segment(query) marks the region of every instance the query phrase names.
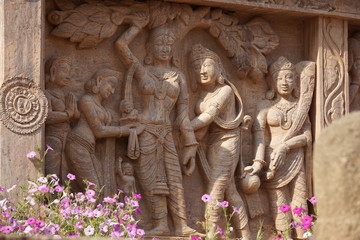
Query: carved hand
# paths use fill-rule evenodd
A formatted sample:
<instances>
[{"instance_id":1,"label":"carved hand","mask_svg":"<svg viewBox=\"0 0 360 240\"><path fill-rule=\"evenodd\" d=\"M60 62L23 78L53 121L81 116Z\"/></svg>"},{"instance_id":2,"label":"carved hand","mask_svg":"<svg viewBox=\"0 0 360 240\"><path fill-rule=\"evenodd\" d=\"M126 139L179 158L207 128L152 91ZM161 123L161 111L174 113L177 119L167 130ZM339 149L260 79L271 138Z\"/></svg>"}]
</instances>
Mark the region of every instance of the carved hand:
<instances>
[{"instance_id":1,"label":"carved hand","mask_svg":"<svg viewBox=\"0 0 360 240\"><path fill-rule=\"evenodd\" d=\"M184 174L188 176L190 176L193 172L195 168L195 160L197 148L196 144L195 146L189 146L184 149L184 153L182 161L183 165Z\"/></svg>"},{"instance_id":2,"label":"carved hand","mask_svg":"<svg viewBox=\"0 0 360 240\"><path fill-rule=\"evenodd\" d=\"M248 173L250 174L248 175L253 175L257 174L261 171L262 167L261 163L257 162L254 162L253 165L245 167L244 170L244 175L241 177L245 177L245 174Z\"/></svg>"},{"instance_id":3,"label":"carved hand","mask_svg":"<svg viewBox=\"0 0 360 240\"><path fill-rule=\"evenodd\" d=\"M136 134L139 135L145 130L145 126L143 124L139 124L136 128Z\"/></svg>"},{"instance_id":4,"label":"carved hand","mask_svg":"<svg viewBox=\"0 0 360 240\"><path fill-rule=\"evenodd\" d=\"M141 29L145 27L149 22L149 14L145 12L138 12L140 13L136 13L135 16L133 23L134 25L139 27Z\"/></svg>"},{"instance_id":5,"label":"carved hand","mask_svg":"<svg viewBox=\"0 0 360 240\"><path fill-rule=\"evenodd\" d=\"M276 169L277 169L283 165L286 158L287 149L285 145L283 144L282 144L276 148L275 149L271 154L270 156L271 160L271 163L272 161L275 168Z\"/></svg>"},{"instance_id":6,"label":"carved hand","mask_svg":"<svg viewBox=\"0 0 360 240\"><path fill-rule=\"evenodd\" d=\"M66 96L65 101L65 108L66 108L65 110L69 116L69 118L71 118L73 117L75 112L77 109L76 104L76 100L75 96L71 93L70 93Z\"/></svg>"}]
</instances>

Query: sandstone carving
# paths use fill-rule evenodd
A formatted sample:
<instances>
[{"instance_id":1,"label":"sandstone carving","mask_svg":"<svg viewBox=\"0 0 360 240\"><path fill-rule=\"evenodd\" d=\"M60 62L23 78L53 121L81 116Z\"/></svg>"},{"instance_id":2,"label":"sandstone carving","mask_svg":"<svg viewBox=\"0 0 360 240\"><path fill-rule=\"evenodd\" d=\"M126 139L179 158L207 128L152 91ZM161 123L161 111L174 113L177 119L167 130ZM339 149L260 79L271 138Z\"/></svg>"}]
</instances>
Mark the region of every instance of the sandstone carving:
<instances>
[{"instance_id":1,"label":"sandstone carving","mask_svg":"<svg viewBox=\"0 0 360 240\"><path fill-rule=\"evenodd\" d=\"M350 80L349 99L350 111L356 111L360 110L360 76L360 37L359 33L356 33L353 37L349 39L349 70Z\"/></svg>"},{"instance_id":2,"label":"sandstone carving","mask_svg":"<svg viewBox=\"0 0 360 240\"><path fill-rule=\"evenodd\" d=\"M216 205L216 201L221 202L225 199L233 206L239 207L240 213L233 218L234 222L234 227L238 234L242 235L243 239L251 239L245 205L241 197L237 191L234 180L234 173L239 161L239 151L240 131L239 127L241 123L243 115L243 107L242 100L235 86L228 80L220 59L217 54L199 44L192 47L191 60L197 79L193 79L201 86L201 92L200 97L196 105L196 112L198 116L191 120L191 124L194 130L197 134L197 140L203 143L199 150L199 155L201 164L204 169L209 169L204 171L208 181L207 192L214 198L207 206L206 212L209 216L210 224L209 239L216 231L216 227L219 223L219 219L222 211L220 206ZM208 145L206 153L202 153L204 145ZM235 108L237 104L239 109Z\"/></svg>"},{"instance_id":3,"label":"sandstone carving","mask_svg":"<svg viewBox=\"0 0 360 240\"><path fill-rule=\"evenodd\" d=\"M251 174L259 174L264 167L264 175L262 184L268 193L270 206L275 223L275 227L278 232L285 231L289 226L291 219L299 221L298 217L290 212L284 213L279 210L279 206L284 204L307 209L306 196L307 198L306 178L309 153L311 145L311 127L308 115L314 89L315 71L315 63L311 62L300 62L296 66L284 57L281 57L270 66L270 84L271 88L267 96L270 100L261 103L259 107L259 113L254 126L255 136L255 145L256 153L253 165L244 169ZM297 229L298 237L302 236L301 229Z\"/></svg>"},{"instance_id":4,"label":"sandstone carving","mask_svg":"<svg viewBox=\"0 0 360 240\"><path fill-rule=\"evenodd\" d=\"M19 77L15 77L5 81L0 90L0 118L5 126L12 131L19 134L28 134L32 133L41 127L45 121L48 113L48 102L42 90L30 79Z\"/></svg>"},{"instance_id":5,"label":"sandstone carving","mask_svg":"<svg viewBox=\"0 0 360 240\"><path fill-rule=\"evenodd\" d=\"M45 174L55 174L62 178L68 171L67 165L63 155L67 136L70 129L70 122L81 117L77 107L76 97L71 93L67 93L64 91L64 87L71 84L70 74L71 68L71 63L69 58L65 57L60 57L55 59L49 60L47 67L47 74L46 91L45 93L49 103L48 106L48 117L46 121L46 144L53 147L55 149L47 153L45 161Z\"/></svg>"},{"instance_id":6,"label":"sandstone carving","mask_svg":"<svg viewBox=\"0 0 360 240\"><path fill-rule=\"evenodd\" d=\"M77 175L78 181L78 189L83 190L84 186L83 180L87 180L99 186L103 186L104 178L106 176L103 171L102 161L97 158L95 154L95 149L96 139L102 138L121 137L130 135L130 127L136 127L136 124L124 126L111 126L111 113L102 105L102 101L106 100L114 91L115 87L118 83L120 73L109 69L100 69L94 74L92 78L87 81L85 85L86 94L79 101L79 110L81 115L77 125L68 133L65 149L67 159L70 171ZM138 134L141 133L141 128L139 125L136 130Z\"/></svg>"}]
</instances>

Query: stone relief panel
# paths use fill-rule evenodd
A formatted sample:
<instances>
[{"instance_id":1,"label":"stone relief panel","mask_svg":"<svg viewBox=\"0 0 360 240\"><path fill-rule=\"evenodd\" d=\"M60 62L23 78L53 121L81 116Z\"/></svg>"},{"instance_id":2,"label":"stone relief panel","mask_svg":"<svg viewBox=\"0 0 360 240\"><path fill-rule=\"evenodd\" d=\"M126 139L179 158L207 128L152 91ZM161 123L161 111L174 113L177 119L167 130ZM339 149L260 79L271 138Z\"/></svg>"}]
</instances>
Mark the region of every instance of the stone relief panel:
<instances>
[{"instance_id":1,"label":"stone relief panel","mask_svg":"<svg viewBox=\"0 0 360 240\"><path fill-rule=\"evenodd\" d=\"M305 207L311 149L311 125L308 116L314 85L315 63L301 61L301 43L287 44L286 26L279 34L268 21L260 17L243 20L238 14L207 7L160 2L114 1L47 1L46 9L47 17L45 54L48 59L46 93L49 103L49 117L46 123L46 143L57 147L46 159L46 173L55 173L63 178L69 171L77 176L77 184L72 187L80 192L84 188L82 180L87 180L104 187L103 197L113 194L120 188L128 195L139 191L144 197L141 203L143 210L141 223L149 236L204 236L204 230L197 222L209 219L211 226L223 225L223 215L215 201L227 201L241 212L233 218L234 236L252 239L263 219L269 229L273 226L278 232L293 216L280 220L274 204L300 204ZM271 196L283 191L294 190L293 202L275 201ZM282 41L292 48L294 53L275 52ZM205 192L215 199L205 208L200 199ZM298 27L302 24L289 22L287 26ZM300 63L294 65L282 55ZM209 236L216 231L216 227L210 227ZM263 150L259 150L259 141L263 141ZM300 32L292 38L300 39ZM285 176L286 182L279 181Z\"/></svg>"},{"instance_id":2,"label":"stone relief panel","mask_svg":"<svg viewBox=\"0 0 360 240\"><path fill-rule=\"evenodd\" d=\"M350 111L356 111L360 110L360 87L360 37L359 33L355 33L349 40L349 75L350 79L349 94L349 99Z\"/></svg>"}]
</instances>

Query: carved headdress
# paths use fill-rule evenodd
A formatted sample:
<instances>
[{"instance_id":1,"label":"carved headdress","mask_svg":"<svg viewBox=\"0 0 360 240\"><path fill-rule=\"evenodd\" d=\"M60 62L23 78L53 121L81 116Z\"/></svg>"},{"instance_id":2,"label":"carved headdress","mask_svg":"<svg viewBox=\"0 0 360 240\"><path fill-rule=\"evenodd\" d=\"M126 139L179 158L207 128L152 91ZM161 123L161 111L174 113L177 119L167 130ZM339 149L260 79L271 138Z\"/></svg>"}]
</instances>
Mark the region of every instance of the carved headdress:
<instances>
[{"instance_id":1,"label":"carved headdress","mask_svg":"<svg viewBox=\"0 0 360 240\"><path fill-rule=\"evenodd\" d=\"M266 98L270 100L274 98L275 96L274 74L275 74L281 71L288 70L293 71L295 75L296 73L296 66L285 57L281 56L274 62L270 65L269 70L269 75L267 78L267 82L269 89L266 94ZM299 90L298 81L293 92L294 97L299 97Z\"/></svg>"}]
</instances>

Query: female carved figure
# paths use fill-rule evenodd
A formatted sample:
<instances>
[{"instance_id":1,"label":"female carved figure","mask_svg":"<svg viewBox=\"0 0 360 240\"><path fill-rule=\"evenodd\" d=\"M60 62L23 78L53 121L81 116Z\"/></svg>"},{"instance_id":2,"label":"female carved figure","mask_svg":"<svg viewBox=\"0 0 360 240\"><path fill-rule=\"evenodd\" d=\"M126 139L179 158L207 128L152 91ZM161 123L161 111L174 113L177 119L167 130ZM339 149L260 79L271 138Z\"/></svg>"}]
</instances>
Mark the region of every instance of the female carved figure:
<instances>
[{"instance_id":1,"label":"female carved figure","mask_svg":"<svg viewBox=\"0 0 360 240\"><path fill-rule=\"evenodd\" d=\"M47 153L45 163L45 174L56 174L61 180L62 174L66 174L66 166L63 154L66 140L66 136L70 129L70 121L79 118L79 113L77 107L76 97L71 93L66 94L64 87L70 83L70 60L66 57L59 57L48 63L49 63L48 75L49 77L47 84L46 92L45 93L49 103L49 111L46 123L46 143L54 148L54 150Z\"/></svg>"},{"instance_id":2,"label":"female carved figure","mask_svg":"<svg viewBox=\"0 0 360 240\"><path fill-rule=\"evenodd\" d=\"M137 66L134 73L134 77L138 82L139 89L143 98L143 111L138 115L145 127L144 131L139 137L139 142L141 153L135 164L135 172L147 198L151 204L151 209L154 228L146 233L152 235L169 235L168 216L168 209L174 222L175 234L179 236L187 236L197 232L193 229L187 226L183 185L181 169L172 134L172 127L170 117L170 113L173 109L177 109L177 120L185 145L181 163L185 165L194 165L197 144L188 116L188 96L185 79L182 73L171 65L173 45L176 37L168 25L163 25L151 31L148 46L148 55L145 59L145 66L137 59L128 47L130 43L147 23L146 19L142 21L136 21L130 27L116 42L116 47L121 55L125 64L129 65L136 64Z\"/></svg>"},{"instance_id":3,"label":"female carved figure","mask_svg":"<svg viewBox=\"0 0 360 240\"><path fill-rule=\"evenodd\" d=\"M85 83L85 89L87 94L82 97L79 102L79 109L82 114L76 127L72 129L68 135L65 151L69 165L70 171L76 175L82 191L84 187L83 182L85 179L94 183L98 186L102 186L103 179L102 166L101 161L95 157L95 147L96 139L101 138L129 136L130 128L129 126L108 126L111 122L111 113L102 105L102 101L106 99L112 94L114 93L115 87L118 82L118 72L108 69L101 69L96 72L91 79ZM141 132L140 126L137 130L137 132Z\"/></svg>"},{"instance_id":4,"label":"female carved figure","mask_svg":"<svg viewBox=\"0 0 360 240\"><path fill-rule=\"evenodd\" d=\"M233 206L239 208L240 214L233 216L235 230L242 235L243 239L251 239L245 205L236 188L234 180L234 173L239 161L240 126L242 114L242 103L236 89L230 82L225 79L225 72L218 55L199 44L193 47L191 54L191 58L194 69L196 71L198 84L202 86L200 98L196 105L196 113L199 115L191 121L191 125L196 132L199 142L207 132L207 146L206 157L210 166L208 192L214 199L207 207L206 211L209 215L212 224L209 234L209 238L215 233L217 224L221 214L221 207L214 204L216 200L220 202L226 200ZM236 100L239 101L240 112L237 114Z\"/></svg>"},{"instance_id":5,"label":"female carved figure","mask_svg":"<svg viewBox=\"0 0 360 240\"><path fill-rule=\"evenodd\" d=\"M256 153L253 165L244 169L251 174L258 174L264 166L264 170L265 168L263 185L267 190L270 201L271 210L275 223L275 227L278 232L286 230L290 223L291 219L301 222L300 218L291 212L283 213L278 209L284 204L307 209L306 195L307 193L305 167L309 167L305 163L307 146L311 146L311 126L308 115L314 87L315 65L313 62L301 62L295 66L284 57L281 57L270 66L270 74L275 92L268 95L271 100L260 103L260 110L254 128ZM297 235L302 236L301 229L297 229ZM301 94L299 99L299 76L301 84L300 88Z\"/></svg>"}]
</instances>

